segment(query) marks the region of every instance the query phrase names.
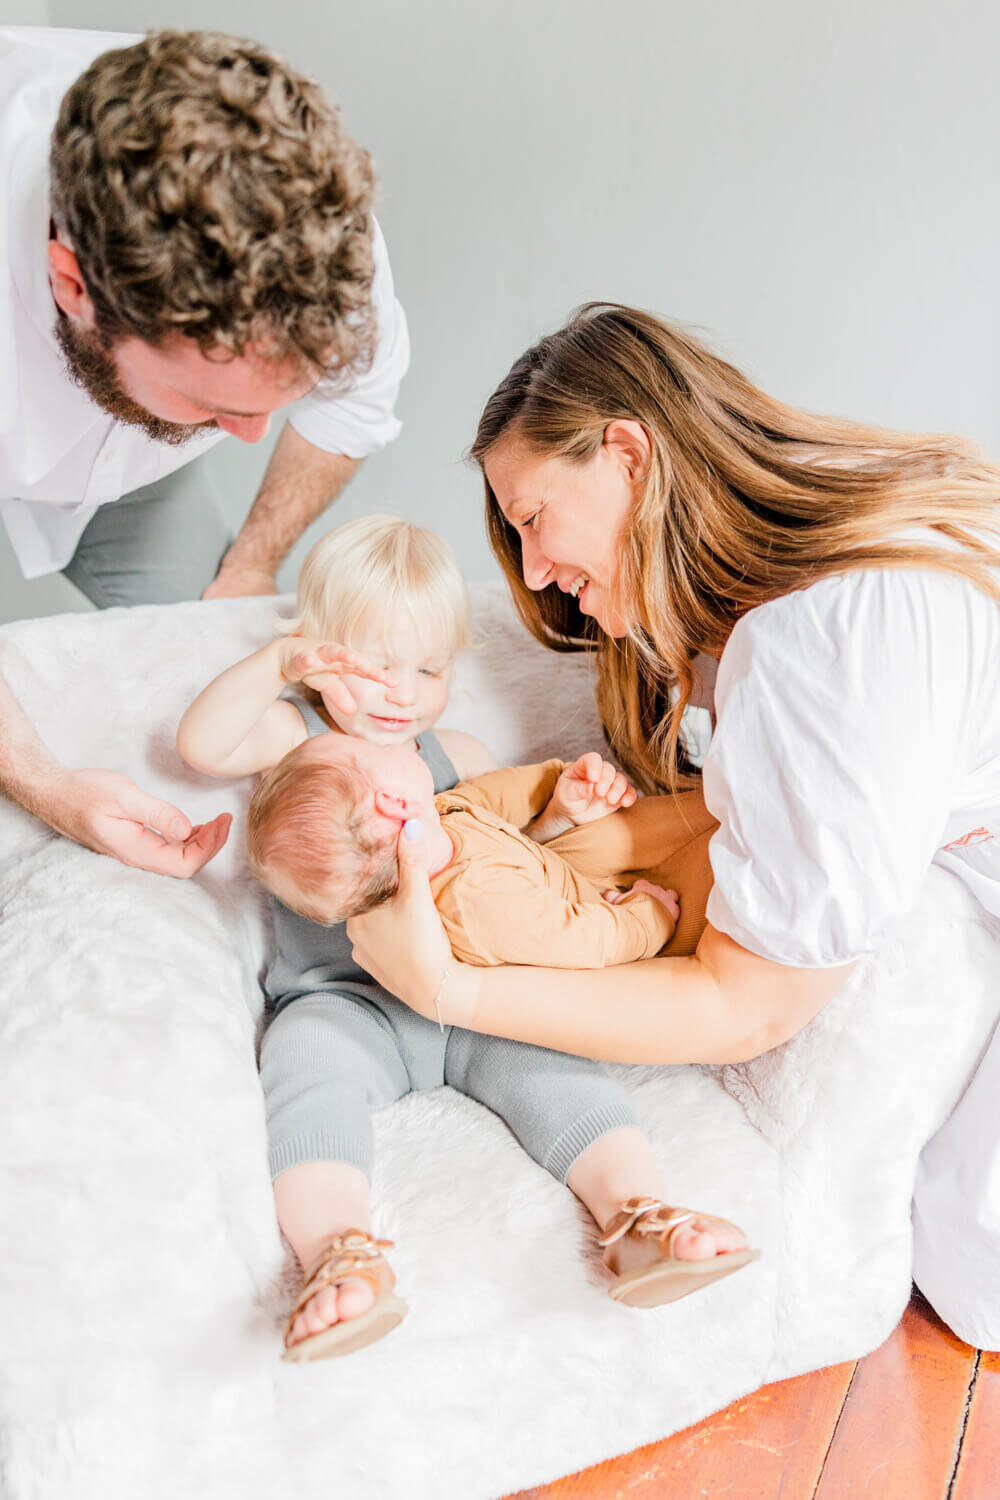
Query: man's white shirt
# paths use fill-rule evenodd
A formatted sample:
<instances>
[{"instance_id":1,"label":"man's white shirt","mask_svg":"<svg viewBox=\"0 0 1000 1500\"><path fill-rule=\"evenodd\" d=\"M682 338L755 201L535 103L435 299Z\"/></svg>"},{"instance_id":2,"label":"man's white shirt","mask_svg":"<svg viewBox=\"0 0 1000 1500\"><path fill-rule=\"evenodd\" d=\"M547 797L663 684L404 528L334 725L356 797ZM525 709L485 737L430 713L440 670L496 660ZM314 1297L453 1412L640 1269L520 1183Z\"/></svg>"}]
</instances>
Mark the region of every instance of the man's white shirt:
<instances>
[{"instance_id":1,"label":"man's white shirt","mask_svg":"<svg viewBox=\"0 0 1000 1500\"><path fill-rule=\"evenodd\" d=\"M179 448L151 440L141 431L116 422L69 379L54 333L55 308L49 284L46 248L49 236L48 158L51 133L65 90L101 52L136 43L138 35L10 27L0 29L0 514L26 578L35 577L65 567L96 508L159 479L207 451L227 434L211 431ZM294 429L317 448L359 460L390 442L401 429L393 409L410 358L406 319L395 294L384 238L375 224L373 290L378 336L373 365L344 392L327 380L286 410Z\"/></svg>"}]
</instances>

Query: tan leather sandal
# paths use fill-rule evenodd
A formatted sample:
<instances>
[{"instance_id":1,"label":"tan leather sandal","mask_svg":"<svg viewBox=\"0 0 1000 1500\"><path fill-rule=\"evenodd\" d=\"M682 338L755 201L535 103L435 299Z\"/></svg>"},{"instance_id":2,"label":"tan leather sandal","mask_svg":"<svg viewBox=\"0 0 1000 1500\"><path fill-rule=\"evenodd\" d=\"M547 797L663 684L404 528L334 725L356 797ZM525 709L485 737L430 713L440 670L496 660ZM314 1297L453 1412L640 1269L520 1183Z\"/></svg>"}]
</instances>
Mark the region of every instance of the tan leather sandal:
<instances>
[{"instance_id":1,"label":"tan leather sandal","mask_svg":"<svg viewBox=\"0 0 1000 1500\"><path fill-rule=\"evenodd\" d=\"M393 1241L373 1239L366 1231L350 1229L337 1236L326 1245L307 1273L303 1287L287 1321L284 1334L286 1345L282 1358L288 1362L304 1362L351 1353L383 1337L397 1327L408 1311L407 1305L394 1294L395 1278L381 1251L393 1247ZM297 1316L316 1293L326 1286L336 1286L351 1278L366 1281L376 1294L374 1304L358 1317L337 1322L288 1346L287 1339Z\"/></svg>"},{"instance_id":2,"label":"tan leather sandal","mask_svg":"<svg viewBox=\"0 0 1000 1500\"><path fill-rule=\"evenodd\" d=\"M627 1201L606 1226L598 1242L605 1249L604 1263L616 1276L608 1294L615 1300L635 1307L653 1307L678 1299L732 1273L760 1257L760 1251L747 1249L719 1253L707 1259L677 1259L672 1252L673 1241L680 1227L695 1221L710 1232L713 1225L728 1225L728 1221L680 1208L672 1208L652 1198L634 1198Z\"/></svg>"}]
</instances>

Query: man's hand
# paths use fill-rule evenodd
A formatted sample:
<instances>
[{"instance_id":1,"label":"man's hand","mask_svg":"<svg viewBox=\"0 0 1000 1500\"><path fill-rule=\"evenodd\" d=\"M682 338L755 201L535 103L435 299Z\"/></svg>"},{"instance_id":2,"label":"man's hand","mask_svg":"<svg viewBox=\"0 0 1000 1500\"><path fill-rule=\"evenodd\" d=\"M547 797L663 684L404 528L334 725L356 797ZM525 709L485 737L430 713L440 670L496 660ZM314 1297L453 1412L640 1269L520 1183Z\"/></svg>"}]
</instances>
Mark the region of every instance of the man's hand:
<instances>
[{"instance_id":1,"label":"man's hand","mask_svg":"<svg viewBox=\"0 0 1000 1500\"><path fill-rule=\"evenodd\" d=\"M557 782L545 815L565 819L574 826L579 826L599 819L618 809L630 806L636 801L637 791L625 775L596 752L588 752L564 769Z\"/></svg>"},{"instance_id":2,"label":"man's hand","mask_svg":"<svg viewBox=\"0 0 1000 1500\"><path fill-rule=\"evenodd\" d=\"M141 791L127 776L110 770L94 770L63 771L48 785L45 798L36 797L34 810L55 829L93 851L116 858L124 864L184 879L198 872L226 843L232 816L223 813L207 824L193 826L178 809Z\"/></svg>"},{"instance_id":3,"label":"man's hand","mask_svg":"<svg viewBox=\"0 0 1000 1500\"><path fill-rule=\"evenodd\" d=\"M206 588L201 596L203 600L237 597L268 595L276 595L278 591L274 575L266 569L252 569L233 566L227 567L224 560L215 578Z\"/></svg>"}]
</instances>

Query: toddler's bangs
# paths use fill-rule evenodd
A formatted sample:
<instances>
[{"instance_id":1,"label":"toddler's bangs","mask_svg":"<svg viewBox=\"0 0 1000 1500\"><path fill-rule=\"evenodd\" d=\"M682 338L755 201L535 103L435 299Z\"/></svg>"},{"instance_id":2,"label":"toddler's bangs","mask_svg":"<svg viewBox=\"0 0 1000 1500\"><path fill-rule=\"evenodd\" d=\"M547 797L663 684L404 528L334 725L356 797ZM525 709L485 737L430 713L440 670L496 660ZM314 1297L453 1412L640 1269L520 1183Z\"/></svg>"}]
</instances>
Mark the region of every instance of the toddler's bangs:
<instances>
[{"instance_id":1,"label":"toddler's bangs","mask_svg":"<svg viewBox=\"0 0 1000 1500\"><path fill-rule=\"evenodd\" d=\"M300 570L297 617L284 628L354 646L394 638L409 656L415 645L429 659L451 659L472 644L471 606L468 591L452 549L442 538L399 517L373 516L350 522L328 534L313 548Z\"/></svg>"}]
</instances>

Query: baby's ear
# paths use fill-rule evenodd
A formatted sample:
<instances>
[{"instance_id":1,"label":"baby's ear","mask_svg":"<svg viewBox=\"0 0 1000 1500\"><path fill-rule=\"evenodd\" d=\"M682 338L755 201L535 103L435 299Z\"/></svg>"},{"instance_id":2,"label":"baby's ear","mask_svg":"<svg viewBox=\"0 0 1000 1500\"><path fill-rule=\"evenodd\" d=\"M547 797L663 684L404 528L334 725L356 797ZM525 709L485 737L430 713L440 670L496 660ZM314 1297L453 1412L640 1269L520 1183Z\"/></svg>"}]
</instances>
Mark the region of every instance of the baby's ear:
<instances>
[{"instance_id":1,"label":"baby's ear","mask_svg":"<svg viewBox=\"0 0 1000 1500\"><path fill-rule=\"evenodd\" d=\"M419 803L387 788L380 788L375 790L374 803L376 810L382 815L393 819L402 823L413 817L421 817L422 807Z\"/></svg>"},{"instance_id":2,"label":"baby's ear","mask_svg":"<svg viewBox=\"0 0 1000 1500\"><path fill-rule=\"evenodd\" d=\"M401 822L405 820L406 815L404 811L406 804L406 800L402 795L385 788L376 788L374 795L374 804L376 811L382 815Z\"/></svg>"}]
</instances>

